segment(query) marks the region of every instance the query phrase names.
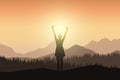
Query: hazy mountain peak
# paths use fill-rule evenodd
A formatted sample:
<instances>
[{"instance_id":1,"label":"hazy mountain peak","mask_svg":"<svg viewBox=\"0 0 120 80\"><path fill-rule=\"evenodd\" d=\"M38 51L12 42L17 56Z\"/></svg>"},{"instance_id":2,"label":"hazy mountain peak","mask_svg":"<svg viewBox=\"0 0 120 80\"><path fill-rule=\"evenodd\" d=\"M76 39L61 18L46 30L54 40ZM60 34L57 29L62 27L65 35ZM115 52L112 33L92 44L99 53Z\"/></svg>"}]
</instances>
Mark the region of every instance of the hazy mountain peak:
<instances>
[{"instance_id":1,"label":"hazy mountain peak","mask_svg":"<svg viewBox=\"0 0 120 80\"><path fill-rule=\"evenodd\" d=\"M66 51L66 56L68 57L77 56L81 56L87 54L95 54L95 52L89 49L83 47L76 44L66 50L65 53Z\"/></svg>"},{"instance_id":2,"label":"hazy mountain peak","mask_svg":"<svg viewBox=\"0 0 120 80\"><path fill-rule=\"evenodd\" d=\"M49 45L43 48L40 48L30 52L26 53L25 56L28 57L35 58L43 56L48 55L51 53L53 53L55 50L55 46L56 48L55 42L50 42L52 43L48 44Z\"/></svg>"},{"instance_id":3,"label":"hazy mountain peak","mask_svg":"<svg viewBox=\"0 0 120 80\"><path fill-rule=\"evenodd\" d=\"M82 47L77 44L76 44L71 47L77 47L75 48L80 47Z\"/></svg>"},{"instance_id":4,"label":"hazy mountain peak","mask_svg":"<svg viewBox=\"0 0 120 80\"><path fill-rule=\"evenodd\" d=\"M120 50L120 39L113 39L112 41L106 38L102 39L94 44L90 42L91 43L88 43L85 47L94 51L98 53L100 53L105 54L110 53L116 50Z\"/></svg>"},{"instance_id":5,"label":"hazy mountain peak","mask_svg":"<svg viewBox=\"0 0 120 80\"><path fill-rule=\"evenodd\" d=\"M111 41L107 38L104 38L99 41L100 42L109 42Z\"/></svg>"},{"instance_id":6,"label":"hazy mountain peak","mask_svg":"<svg viewBox=\"0 0 120 80\"><path fill-rule=\"evenodd\" d=\"M74 50L72 49L77 50L83 49L85 48L77 44L76 44L74 45L67 49L69 49L69 50L71 49Z\"/></svg>"},{"instance_id":7,"label":"hazy mountain peak","mask_svg":"<svg viewBox=\"0 0 120 80\"><path fill-rule=\"evenodd\" d=\"M21 55L15 52L11 47L1 44L0 45L0 56L11 57L20 57Z\"/></svg>"},{"instance_id":8,"label":"hazy mountain peak","mask_svg":"<svg viewBox=\"0 0 120 80\"><path fill-rule=\"evenodd\" d=\"M117 41L117 39L113 39L112 41Z\"/></svg>"},{"instance_id":9,"label":"hazy mountain peak","mask_svg":"<svg viewBox=\"0 0 120 80\"><path fill-rule=\"evenodd\" d=\"M0 44L0 52L3 51L7 53L7 52L12 53L16 52L12 49L12 48L2 44Z\"/></svg>"},{"instance_id":10,"label":"hazy mountain peak","mask_svg":"<svg viewBox=\"0 0 120 80\"><path fill-rule=\"evenodd\" d=\"M1 44L0 43L0 47L3 47L13 49L5 45Z\"/></svg>"},{"instance_id":11,"label":"hazy mountain peak","mask_svg":"<svg viewBox=\"0 0 120 80\"><path fill-rule=\"evenodd\" d=\"M120 39L113 39L112 42L120 41Z\"/></svg>"},{"instance_id":12,"label":"hazy mountain peak","mask_svg":"<svg viewBox=\"0 0 120 80\"><path fill-rule=\"evenodd\" d=\"M56 44L54 41L50 43L49 43L47 47L45 48L55 48Z\"/></svg>"},{"instance_id":13,"label":"hazy mountain peak","mask_svg":"<svg viewBox=\"0 0 120 80\"><path fill-rule=\"evenodd\" d=\"M96 43L96 41L92 40L91 39L91 43Z\"/></svg>"},{"instance_id":14,"label":"hazy mountain peak","mask_svg":"<svg viewBox=\"0 0 120 80\"><path fill-rule=\"evenodd\" d=\"M108 40L110 39L104 38L99 41L96 41L92 40L85 46L95 45L99 43L100 45L101 43L105 44L112 41Z\"/></svg>"},{"instance_id":15,"label":"hazy mountain peak","mask_svg":"<svg viewBox=\"0 0 120 80\"><path fill-rule=\"evenodd\" d=\"M98 43L96 41L92 40L88 43L92 45Z\"/></svg>"}]
</instances>

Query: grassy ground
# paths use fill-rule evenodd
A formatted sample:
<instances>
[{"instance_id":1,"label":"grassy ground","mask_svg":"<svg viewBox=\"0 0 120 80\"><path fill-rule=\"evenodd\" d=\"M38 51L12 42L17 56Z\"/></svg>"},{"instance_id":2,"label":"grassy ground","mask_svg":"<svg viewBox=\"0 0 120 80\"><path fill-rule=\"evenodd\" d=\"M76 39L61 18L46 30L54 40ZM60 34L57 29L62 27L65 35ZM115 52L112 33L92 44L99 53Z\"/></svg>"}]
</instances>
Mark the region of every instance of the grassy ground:
<instances>
[{"instance_id":1,"label":"grassy ground","mask_svg":"<svg viewBox=\"0 0 120 80\"><path fill-rule=\"evenodd\" d=\"M88 66L75 69L63 71L61 72L53 70L43 69L26 70L18 71L10 73L2 73L2 72L0 73L1 77L6 78L12 79L10 80L17 78L15 79L26 80L32 79L35 80L120 80L120 69L114 68L108 68L96 65L93 66ZM4 77L2 76L7 76L5 77ZM8 76L10 77L6 77Z\"/></svg>"}]
</instances>

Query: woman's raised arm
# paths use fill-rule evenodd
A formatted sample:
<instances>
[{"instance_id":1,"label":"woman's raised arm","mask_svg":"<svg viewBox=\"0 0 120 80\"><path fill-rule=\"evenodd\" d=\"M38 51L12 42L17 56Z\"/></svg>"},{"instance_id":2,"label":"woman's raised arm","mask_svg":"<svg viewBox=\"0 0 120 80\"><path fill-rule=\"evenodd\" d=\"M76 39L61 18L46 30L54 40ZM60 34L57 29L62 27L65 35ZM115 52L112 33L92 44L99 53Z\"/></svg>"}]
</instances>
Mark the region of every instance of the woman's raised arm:
<instances>
[{"instance_id":1,"label":"woman's raised arm","mask_svg":"<svg viewBox=\"0 0 120 80\"><path fill-rule=\"evenodd\" d=\"M52 29L54 36L55 40L57 40L56 34L54 29L54 25L53 24Z\"/></svg>"},{"instance_id":2,"label":"woman's raised arm","mask_svg":"<svg viewBox=\"0 0 120 80\"><path fill-rule=\"evenodd\" d=\"M66 27L66 29L65 33L63 37L63 41L64 41L68 30L68 27Z\"/></svg>"}]
</instances>

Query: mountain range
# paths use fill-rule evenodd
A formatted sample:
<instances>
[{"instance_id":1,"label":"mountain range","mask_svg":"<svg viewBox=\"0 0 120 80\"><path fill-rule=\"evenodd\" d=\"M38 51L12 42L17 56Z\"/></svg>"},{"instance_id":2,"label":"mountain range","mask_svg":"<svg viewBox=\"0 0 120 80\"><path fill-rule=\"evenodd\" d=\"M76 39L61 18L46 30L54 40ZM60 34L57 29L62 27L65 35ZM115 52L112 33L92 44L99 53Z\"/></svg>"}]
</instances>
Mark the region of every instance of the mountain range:
<instances>
[{"instance_id":1,"label":"mountain range","mask_svg":"<svg viewBox=\"0 0 120 80\"><path fill-rule=\"evenodd\" d=\"M82 56L86 54L92 54L90 55L97 54L95 52L91 50L78 45L73 45L73 46L65 50L65 53L67 57L78 56Z\"/></svg>"},{"instance_id":2,"label":"mountain range","mask_svg":"<svg viewBox=\"0 0 120 80\"><path fill-rule=\"evenodd\" d=\"M32 58L36 58L48 55L54 55L55 50L55 46L56 47L54 42L53 42L51 43L47 46L47 47L34 50L35 51L31 51L27 53L23 54L17 53L11 48L2 44L0 44L0 56L11 57L21 57ZM81 46L77 45L73 45L73 46L67 49L65 49L66 56L68 57L77 56L81 56L85 54L94 54L95 52L89 49L87 49Z\"/></svg>"},{"instance_id":3,"label":"mountain range","mask_svg":"<svg viewBox=\"0 0 120 80\"><path fill-rule=\"evenodd\" d=\"M103 39L99 40L101 41L93 41L93 40L84 47L92 50L96 52L96 53L103 54L107 54L117 50L120 50L120 39L116 39L110 40L106 38Z\"/></svg>"},{"instance_id":4,"label":"mountain range","mask_svg":"<svg viewBox=\"0 0 120 80\"><path fill-rule=\"evenodd\" d=\"M24 54L25 57L28 57L35 58L48 55L53 53L55 48L56 47L54 42L51 42L48 46L44 48L40 48L33 51L31 51L27 53Z\"/></svg>"},{"instance_id":5,"label":"mountain range","mask_svg":"<svg viewBox=\"0 0 120 80\"><path fill-rule=\"evenodd\" d=\"M110 53L117 50L120 50L120 39L116 39L110 40L106 38L104 38L97 42L98 41L94 41L92 40L91 42L84 46L85 47L76 44L67 49L65 49L65 53L67 57L77 56L81 56L85 54L94 54L98 53L101 54L105 54ZM31 51L27 53L23 54L17 53L12 48L2 44L0 44L0 56L11 57L21 57L32 58L43 57L41 56L52 55L50 54L54 55L55 49L56 45L55 47L55 42L51 42L49 45L44 48L40 48L33 51Z\"/></svg>"},{"instance_id":6,"label":"mountain range","mask_svg":"<svg viewBox=\"0 0 120 80\"><path fill-rule=\"evenodd\" d=\"M23 54L16 53L12 48L2 44L0 44L0 56L11 57L21 57L22 55Z\"/></svg>"}]
</instances>

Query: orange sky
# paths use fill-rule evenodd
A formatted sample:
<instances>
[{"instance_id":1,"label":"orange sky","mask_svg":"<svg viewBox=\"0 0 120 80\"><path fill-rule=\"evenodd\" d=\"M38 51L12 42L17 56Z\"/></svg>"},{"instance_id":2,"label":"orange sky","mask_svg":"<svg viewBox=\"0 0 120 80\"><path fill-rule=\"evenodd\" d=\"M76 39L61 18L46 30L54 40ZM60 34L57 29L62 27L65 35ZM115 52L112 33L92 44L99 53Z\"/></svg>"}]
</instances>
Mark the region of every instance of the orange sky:
<instances>
[{"instance_id":1,"label":"orange sky","mask_svg":"<svg viewBox=\"0 0 120 80\"><path fill-rule=\"evenodd\" d=\"M120 5L120 1L116 0L89 0L3 0L5 1L0 1L0 43L5 44L12 47L18 52L24 53L35 49L47 46L48 44L54 40L51 28L52 25L58 23L65 23L69 28L65 43L65 47L68 47L74 44L79 44L84 46L86 44L91 40L95 40L97 41L101 39L102 38L106 37L110 39L116 38L120 38Z\"/></svg>"}]
</instances>

